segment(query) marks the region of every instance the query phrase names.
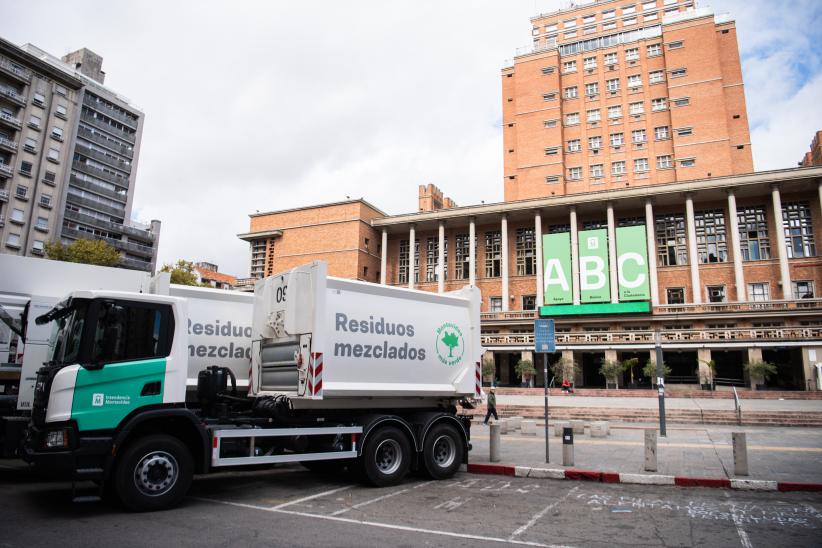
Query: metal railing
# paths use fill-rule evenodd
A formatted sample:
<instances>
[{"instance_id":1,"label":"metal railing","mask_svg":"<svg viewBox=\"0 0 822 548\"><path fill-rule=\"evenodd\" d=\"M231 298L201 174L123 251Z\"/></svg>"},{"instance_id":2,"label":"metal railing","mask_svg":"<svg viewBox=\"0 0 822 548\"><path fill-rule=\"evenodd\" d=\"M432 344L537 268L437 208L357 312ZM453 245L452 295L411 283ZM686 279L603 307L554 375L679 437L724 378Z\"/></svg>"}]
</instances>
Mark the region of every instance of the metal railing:
<instances>
[{"instance_id":1,"label":"metal railing","mask_svg":"<svg viewBox=\"0 0 822 548\"><path fill-rule=\"evenodd\" d=\"M0 201L8 201L9 197L9 192L6 190L0 190Z\"/></svg>"},{"instance_id":2,"label":"metal railing","mask_svg":"<svg viewBox=\"0 0 822 548\"><path fill-rule=\"evenodd\" d=\"M90 158L107 164L114 168L127 172L131 172L131 163L120 159L109 156L101 152L85 146L81 143L78 143L75 149L75 151Z\"/></svg>"},{"instance_id":3,"label":"metal railing","mask_svg":"<svg viewBox=\"0 0 822 548\"><path fill-rule=\"evenodd\" d=\"M117 137L133 145L135 142L135 134L123 131L92 116L85 112L81 113L81 120Z\"/></svg>"},{"instance_id":4,"label":"metal railing","mask_svg":"<svg viewBox=\"0 0 822 548\"><path fill-rule=\"evenodd\" d=\"M0 112L0 119L17 127L18 129L22 127L22 123L19 119L12 116L4 112Z\"/></svg>"},{"instance_id":5,"label":"metal railing","mask_svg":"<svg viewBox=\"0 0 822 548\"><path fill-rule=\"evenodd\" d=\"M107 148L130 159L133 159L133 148L113 143L103 136L95 133L81 126L78 130L78 135L80 138L88 140Z\"/></svg>"},{"instance_id":6,"label":"metal railing","mask_svg":"<svg viewBox=\"0 0 822 548\"><path fill-rule=\"evenodd\" d=\"M13 63L5 57L0 57L0 68L20 78L28 83L31 79L31 72Z\"/></svg>"},{"instance_id":7,"label":"metal railing","mask_svg":"<svg viewBox=\"0 0 822 548\"><path fill-rule=\"evenodd\" d=\"M74 161L72 164L72 168L87 173L87 174L121 186L128 187L129 181L128 177L119 177L101 169L84 162Z\"/></svg>"},{"instance_id":8,"label":"metal railing","mask_svg":"<svg viewBox=\"0 0 822 548\"><path fill-rule=\"evenodd\" d=\"M733 386L734 399L734 403L737 419L737 423L742 426L742 407L741 400L738 394L735 386Z\"/></svg>"},{"instance_id":9,"label":"metal railing","mask_svg":"<svg viewBox=\"0 0 822 548\"><path fill-rule=\"evenodd\" d=\"M7 164L0 162L0 175L3 175L7 177L11 177L13 174L13 170L9 164Z\"/></svg>"},{"instance_id":10,"label":"metal railing","mask_svg":"<svg viewBox=\"0 0 822 548\"><path fill-rule=\"evenodd\" d=\"M125 202L127 201L127 192L120 193L116 191L108 189L78 177L74 173L70 177L70 181L73 186L91 191L106 197Z\"/></svg>"},{"instance_id":11,"label":"metal railing","mask_svg":"<svg viewBox=\"0 0 822 548\"><path fill-rule=\"evenodd\" d=\"M11 99L15 102L22 106L24 106L26 103L25 97L20 94L13 89L9 88L0 87L0 94L5 96Z\"/></svg>"},{"instance_id":12,"label":"metal railing","mask_svg":"<svg viewBox=\"0 0 822 548\"><path fill-rule=\"evenodd\" d=\"M137 128L138 122L132 118L110 107L104 103L95 100L86 94L83 101L84 105L97 111L104 115L117 121L123 123L136 130Z\"/></svg>"},{"instance_id":13,"label":"metal railing","mask_svg":"<svg viewBox=\"0 0 822 548\"><path fill-rule=\"evenodd\" d=\"M18 143L9 139L0 136L0 146L4 146L11 149L15 151L17 150Z\"/></svg>"},{"instance_id":14,"label":"metal railing","mask_svg":"<svg viewBox=\"0 0 822 548\"><path fill-rule=\"evenodd\" d=\"M88 224L97 227L105 229L112 232L125 234L125 235L151 242L155 241L155 235L151 232L135 226L125 225L108 221L83 213L70 210L66 210L63 215L67 219Z\"/></svg>"}]
</instances>

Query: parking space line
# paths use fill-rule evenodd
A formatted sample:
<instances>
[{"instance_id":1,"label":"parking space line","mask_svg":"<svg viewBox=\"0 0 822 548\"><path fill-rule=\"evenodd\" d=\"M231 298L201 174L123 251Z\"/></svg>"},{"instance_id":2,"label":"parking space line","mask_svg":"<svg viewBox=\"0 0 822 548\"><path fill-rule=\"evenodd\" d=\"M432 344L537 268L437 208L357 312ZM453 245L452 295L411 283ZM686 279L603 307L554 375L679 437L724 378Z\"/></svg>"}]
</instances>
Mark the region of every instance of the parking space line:
<instances>
[{"instance_id":1,"label":"parking space line","mask_svg":"<svg viewBox=\"0 0 822 548\"><path fill-rule=\"evenodd\" d=\"M335 516L340 515L354 509L358 509L371 504L408 492L410 488L397 491L372 499L362 502L346 508L341 509L331 513L330 516Z\"/></svg>"},{"instance_id":2,"label":"parking space line","mask_svg":"<svg viewBox=\"0 0 822 548\"><path fill-rule=\"evenodd\" d=\"M571 495L578 490L578 487L574 487L565 494L564 496L548 505L542 510L536 514L524 525L520 527L511 534L508 541L511 541L523 533L545 515L546 513L559 504L564 502Z\"/></svg>"},{"instance_id":3,"label":"parking space line","mask_svg":"<svg viewBox=\"0 0 822 548\"><path fill-rule=\"evenodd\" d=\"M463 533L414 527L387 523L366 521L362 520L283 509L279 507L267 507L228 501L197 497L189 497L196 500L225 505L296 516L333 521L358 525L403 531L482 541L545 548L572 548L572 546L547 544L536 542Z\"/></svg>"},{"instance_id":4,"label":"parking space line","mask_svg":"<svg viewBox=\"0 0 822 548\"><path fill-rule=\"evenodd\" d=\"M741 521L736 511L735 504L730 500L730 511L731 517L736 529L737 533L740 538L741 543L744 548L754 548L747 534L742 527ZM731 498L729 493L725 492L725 497L729 499Z\"/></svg>"},{"instance_id":5,"label":"parking space line","mask_svg":"<svg viewBox=\"0 0 822 548\"><path fill-rule=\"evenodd\" d=\"M281 504L274 507L271 509L277 510L296 504L304 502L350 489L354 485L349 485L340 488L334 489L308 496Z\"/></svg>"}]
</instances>

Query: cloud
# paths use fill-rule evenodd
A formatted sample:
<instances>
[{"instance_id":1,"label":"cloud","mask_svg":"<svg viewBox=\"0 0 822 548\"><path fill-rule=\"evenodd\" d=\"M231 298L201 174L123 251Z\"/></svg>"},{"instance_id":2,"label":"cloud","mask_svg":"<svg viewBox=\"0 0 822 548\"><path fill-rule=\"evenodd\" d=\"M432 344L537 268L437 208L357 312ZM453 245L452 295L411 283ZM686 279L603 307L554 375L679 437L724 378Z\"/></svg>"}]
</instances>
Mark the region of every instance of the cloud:
<instances>
[{"instance_id":1,"label":"cloud","mask_svg":"<svg viewBox=\"0 0 822 548\"><path fill-rule=\"evenodd\" d=\"M103 55L108 86L133 99L146 113L134 211L144 220L163 220L159 262L184 258L217 262L223 271L244 276L248 271L248 246L235 235L248 230L248 213L313 204L360 196L391 214L416 210L417 185L434 182L461 205L502 200L502 159L500 69L518 47L531 42L529 16L559 8L559 1L457 2L366 1L352 2L146 2L122 3L85 0L68 3L55 0L4 5L0 35L17 43L31 42L57 55L85 46ZM715 0L716 12L729 11L737 19L756 166L760 169L791 166L800 158L822 117L815 96L820 97L819 8L814 0L803 0L777 11L769 1Z\"/></svg>"}]
</instances>

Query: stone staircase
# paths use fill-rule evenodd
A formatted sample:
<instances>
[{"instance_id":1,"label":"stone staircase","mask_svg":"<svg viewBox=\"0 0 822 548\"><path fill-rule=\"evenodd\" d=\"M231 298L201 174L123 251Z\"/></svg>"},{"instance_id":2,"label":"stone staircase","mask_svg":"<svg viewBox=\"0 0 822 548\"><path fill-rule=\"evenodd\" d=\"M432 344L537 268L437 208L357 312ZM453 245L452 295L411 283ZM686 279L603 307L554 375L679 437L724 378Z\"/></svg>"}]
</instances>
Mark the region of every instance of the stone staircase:
<instances>
[{"instance_id":1,"label":"stone staircase","mask_svg":"<svg viewBox=\"0 0 822 548\"><path fill-rule=\"evenodd\" d=\"M755 399L784 400L822 400L822 391L810 391L744 390L737 389L737 393L742 400ZM617 389L577 388L573 396L584 397L588 396L603 397L638 397L657 398L657 391L649 389ZM666 396L680 398L721 399L733 399L733 390L722 388L715 391L705 391L696 389L680 388L674 388L666 385ZM520 388L498 387L495 392L499 395L520 395L541 396L544 392L544 388ZM552 395L562 395L561 388L553 388L548 391ZM486 392L488 387L483 387Z\"/></svg>"}]
</instances>

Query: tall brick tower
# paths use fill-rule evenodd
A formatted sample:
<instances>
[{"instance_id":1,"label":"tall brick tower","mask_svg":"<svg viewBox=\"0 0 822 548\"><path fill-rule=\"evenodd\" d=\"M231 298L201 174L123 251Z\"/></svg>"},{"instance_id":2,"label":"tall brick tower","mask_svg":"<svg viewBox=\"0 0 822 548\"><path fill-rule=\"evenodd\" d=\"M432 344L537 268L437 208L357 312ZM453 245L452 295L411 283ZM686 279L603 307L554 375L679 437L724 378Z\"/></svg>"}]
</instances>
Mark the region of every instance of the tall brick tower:
<instances>
[{"instance_id":1,"label":"tall brick tower","mask_svg":"<svg viewBox=\"0 0 822 548\"><path fill-rule=\"evenodd\" d=\"M504 195L506 201L561 195L753 172L750 137L735 24L727 15L716 15L708 8L696 7L694 0L606 0L589 2L532 18L533 45L518 52L511 65L502 70L504 165Z\"/></svg>"}]
</instances>

